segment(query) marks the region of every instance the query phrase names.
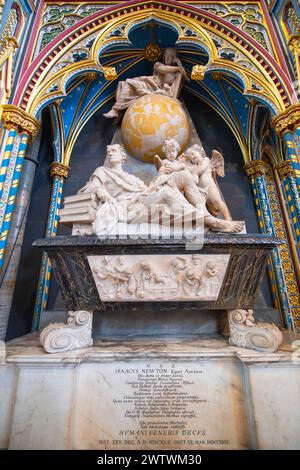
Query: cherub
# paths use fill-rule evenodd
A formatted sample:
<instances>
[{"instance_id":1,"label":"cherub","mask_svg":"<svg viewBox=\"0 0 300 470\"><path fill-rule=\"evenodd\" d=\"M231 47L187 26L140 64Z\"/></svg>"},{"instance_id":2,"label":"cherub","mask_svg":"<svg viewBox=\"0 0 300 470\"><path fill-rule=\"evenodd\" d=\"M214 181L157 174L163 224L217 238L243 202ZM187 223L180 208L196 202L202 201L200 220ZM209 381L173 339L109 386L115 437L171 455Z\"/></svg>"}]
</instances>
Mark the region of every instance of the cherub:
<instances>
[{"instance_id":1,"label":"cherub","mask_svg":"<svg viewBox=\"0 0 300 470\"><path fill-rule=\"evenodd\" d=\"M159 173L158 177L155 179L154 183L156 187L165 185L166 184L173 186L170 176L174 172L185 170L185 164L180 162L177 160L180 149L180 146L176 139L172 138L166 140L162 148L166 159L163 160L157 155L154 156L154 162L157 169Z\"/></svg>"},{"instance_id":2,"label":"cherub","mask_svg":"<svg viewBox=\"0 0 300 470\"><path fill-rule=\"evenodd\" d=\"M185 258L183 257L178 256L174 259L172 259L171 264L172 271L171 272L171 278L173 278L176 282L179 296L183 295L183 290L185 278L185 271L187 267L187 262Z\"/></svg>"},{"instance_id":3,"label":"cherub","mask_svg":"<svg viewBox=\"0 0 300 470\"><path fill-rule=\"evenodd\" d=\"M191 261L185 272L183 292L188 296L194 295L199 296L201 295L201 291L203 282L202 275L202 256L196 253L192 255Z\"/></svg>"},{"instance_id":4,"label":"cherub","mask_svg":"<svg viewBox=\"0 0 300 470\"><path fill-rule=\"evenodd\" d=\"M216 183L217 176L223 177L225 176L224 169L224 159L221 153L216 150L213 150L211 159L207 157L203 148L197 144L195 144L186 150L179 160L194 176L197 185L201 193L205 195L210 212L215 216L220 212L225 220L231 221L232 219L229 210L220 193L220 191Z\"/></svg>"},{"instance_id":5,"label":"cherub","mask_svg":"<svg viewBox=\"0 0 300 470\"><path fill-rule=\"evenodd\" d=\"M217 267L217 265L215 261L208 261L206 264L203 274L203 285L204 293L207 295L212 295L213 293L214 282L214 278L218 278L219 273Z\"/></svg>"}]
</instances>

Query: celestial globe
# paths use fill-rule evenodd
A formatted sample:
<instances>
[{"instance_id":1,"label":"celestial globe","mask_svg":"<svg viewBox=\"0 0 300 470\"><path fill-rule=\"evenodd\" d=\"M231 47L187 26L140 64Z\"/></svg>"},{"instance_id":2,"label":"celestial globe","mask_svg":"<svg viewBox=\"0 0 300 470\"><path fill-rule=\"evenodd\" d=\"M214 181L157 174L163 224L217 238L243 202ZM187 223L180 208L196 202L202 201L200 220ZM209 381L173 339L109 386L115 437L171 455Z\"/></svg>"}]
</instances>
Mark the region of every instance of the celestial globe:
<instances>
[{"instance_id":1,"label":"celestial globe","mask_svg":"<svg viewBox=\"0 0 300 470\"><path fill-rule=\"evenodd\" d=\"M140 97L128 108L123 118L121 128L121 132L123 144L129 154L141 160L148 162L153 162L153 158L156 153L163 158L162 147L166 139L174 138L178 141L182 152L189 142L189 125L188 118L180 102L175 99L159 94L152 94Z\"/></svg>"}]
</instances>

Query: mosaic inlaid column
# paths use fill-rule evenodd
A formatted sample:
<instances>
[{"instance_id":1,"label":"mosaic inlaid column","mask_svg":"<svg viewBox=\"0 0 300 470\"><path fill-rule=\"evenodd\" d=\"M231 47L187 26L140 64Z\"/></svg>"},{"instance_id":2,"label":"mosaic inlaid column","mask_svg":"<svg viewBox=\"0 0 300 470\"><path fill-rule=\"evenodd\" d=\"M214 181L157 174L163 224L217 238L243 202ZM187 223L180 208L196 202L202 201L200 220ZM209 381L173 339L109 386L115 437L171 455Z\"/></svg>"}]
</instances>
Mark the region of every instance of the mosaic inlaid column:
<instances>
[{"instance_id":1,"label":"mosaic inlaid column","mask_svg":"<svg viewBox=\"0 0 300 470\"><path fill-rule=\"evenodd\" d=\"M2 156L1 154L0 175L0 196L1 204L3 204L2 199L2 195L5 181L12 151L14 146L15 138L17 133L17 129L13 127L10 127L7 133L4 151Z\"/></svg>"},{"instance_id":2,"label":"mosaic inlaid column","mask_svg":"<svg viewBox=\"0 0 300 470\"><path fill-rule=\"evenodd\" d=\"M298 245L300 246L300 200L299 196L300 182L300 148L299 144L300 132L300 104L296 104L291 106L285 111L277 116L273 121L273 125L279 136L283 141L285 149L285 161L278 165L278 170L282 177L281 177L289 211L290 212L294 228Z\"/></svg>"},{"instance_id":3,"label":"mosaic inlaid column","mask_svg":"<svg viewBox=\"0 0 300 470\"><path fill-rule=\"evenodd\" d=\"M288 298L291 310L292 322L296 330L300 331L300 278L299 263L297 253L294 247L294 237L287 217L287 213L284 207L285 202L280 187L280 181L278 181L277 170L266 163L265 168L265 177L266 185L272 216L272 221L275 235L286 241L278 247L279 254Z\"/></svg>"},{"instance_id":4,"label":"mosaic inlaid column","mask_svg":"<svg viewBox=\"0 0 300 470\"><path fill-rule=\"evenodd\" d=\"M293 54L294 59L295 71L296 80L300 81L300 20L296 10L293 8L289 8L288 15L289 20L289 24L291 28L291 32L292 34L288 42L288 44Z\"/></svg>"},{"instance_id":5,"label":"mosaic inlaid column","mask_svg":"<svg viewBox=\"0 0 300 470\"><path fill-rule=\"evenodd\" d=\"M45 237L55 237L57 233L59 217L58 213L61 206L62 198L62 194L64 181L67 177L70 169L65 165L61 163L52 163L50 173L51 178L52 176L52 189ZM42 258L38 284L32 327L33 332L34 331L38 330L41 313L47 307L52 271L51 264L46 254L43 253Z\"/></svg>"},{"instance_id":6,"label":"mosaic inlaid column","mask_svg":"<svg viewBox=\"0 0 300 470\"><path fill-rule=\"evenodd\" d=\"M293 167L293 162L290 160L281 163L277 166L277 170L285 193L286 199L291 217L298 245L300 246L300 202L299 191L296 182L296 178L295 171Z\"/></svg>"},{"instance_id":7,"label":"mosaic inlaid column","mask_svg":"<svg viewBox=\"0 0 300 470\"><path fill-rule=\"evenodd\" d=\"M39 128L39 123L35 118L16 106L10 105L3 105L3 111L2 115L4 126L11 130L10 137L14 136L14 141L9 140L9 155L1 161L5 164L3 172L5 176L2 183L2 202L4 202L0 215L0 269L3 265L6 246L17 194L26 150L29 141L36 136ZM13 150L15 145L17 146L16 156L13 156Z\"/></svg>"},{"instance_id":8,"label":"mosaic inlaid column","mask_svg":"<svg viewBox=\"0 0 300 470\"><path fill-rule=\"evenodd\" d=\"M40 138L36 138L27 150L25 158L17 196L15 204L15 208L12 215L10 229L7 241L6 250L3 267L0 273L0 283L1 287L0 304L0 339L4 340L6 338L8 322L12 304L15 285L19 268L20 259L23 243L29 205L36 169L38 162L38 155L40 142Z\"/></svg>"},{"instance_id":9,"label":"mosaic inlaid column","mask_svg":"<svg viewBox=\"0 0 300 470\"><path fill-rule=\"evenodd\" d=\"M250 180L252 190L257 214L260 232L271 235L276 235L268 193L265 175L266 168L264 162L260 160L252 162L245 167L246 172ZM289 301L280 253L279 249L274 248L271 255L271 259L268 263L268 268L271 285L271 290L275 306L281 311L285 325L288 329L294 329L295 327L291 312L291 306Z\"/></svg>"}]
</instances>

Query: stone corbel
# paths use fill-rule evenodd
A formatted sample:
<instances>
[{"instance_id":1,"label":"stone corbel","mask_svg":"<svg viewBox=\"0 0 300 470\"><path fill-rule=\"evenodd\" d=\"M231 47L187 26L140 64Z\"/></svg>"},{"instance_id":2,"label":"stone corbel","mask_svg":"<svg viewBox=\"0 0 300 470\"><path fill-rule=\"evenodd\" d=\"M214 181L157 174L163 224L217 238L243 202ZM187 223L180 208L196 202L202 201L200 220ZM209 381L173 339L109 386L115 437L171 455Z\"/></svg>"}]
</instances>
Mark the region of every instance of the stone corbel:
<instances>
[{"instance_id":1,"label":"stone corbel","mask_svg":"<svg viewBox=\"0 0 300 470\"><path fill-rule=\"evenodd\" d=\"M49 325L43 329L40 335L40 342L46 352L51 353L70 351L76 349L89 347L93 345L92 332L92 319L94 313L82 310L77 311L68 311L68 317L67 324L61 323L54 323Z\"/></svg>"},{"instance_id":2,"label":"stone corbel","mask_svg":"<svg viewBox=\"0 0 300 470\"><path fill-rule=\"evenodd\" d=\"M279 114L273 119L272 124L275 129L276 133L282 138L286 132L294 132L297 127L300 126L300 103L297 103L288 107L286 110Z\"/></svg>"},{"instance_id":3,"label":"stone corbel","mask_svg":"<svg viewBox=\"0 0 300 470\"><path fill-rule=\"evenodd\" d=\"M262 352L275 352L282 342L283 338L282 332L279 329L275 324L263 323L262 322L254 323L253 310L236 309L238 310L232 310L228 312L229 327L230 333L229 343L235 346L252 349Z\"/></svg>"},{"instance_id":4,"label":"stone corbel","mask_svg":"<svg viewBox=\"0 0 300 470\"><path fill-rule=\"evenodd\" d=\"M13 128L17 130L18 133L26 133L32 141L38 133L40 126L39 121L32 115L26 112L22 109L15 105L3 104L2 107L2 118L4 127L9 129Z\"/></svg>"}]
</instances>

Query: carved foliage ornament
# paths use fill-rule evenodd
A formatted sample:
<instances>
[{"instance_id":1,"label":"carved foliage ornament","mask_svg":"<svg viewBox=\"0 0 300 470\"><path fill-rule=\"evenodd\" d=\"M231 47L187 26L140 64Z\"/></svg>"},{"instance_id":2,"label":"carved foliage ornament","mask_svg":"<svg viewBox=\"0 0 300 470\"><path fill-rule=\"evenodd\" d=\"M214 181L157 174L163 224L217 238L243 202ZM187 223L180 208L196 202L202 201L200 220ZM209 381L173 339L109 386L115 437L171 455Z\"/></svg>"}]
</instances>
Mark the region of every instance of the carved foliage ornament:
<instances>
[{"instance_id":1,"label":"carved foliage ornament","mask_svg":"<svg viewBox=\"0 0 300 470\"><path fill-rule=\"evenodd\" d=\"M57 177L65 179L68 177L70 169L69 167L61 163L60 163L55 162L51 164L50 172L50 176L53 178Z\"/></svg>"},{"instance_id":2,"label":"carved foliage ornament","mask_svg":"<svg viewBox=\"0 0 300 470\"><path fill-rule=\"evenodd\" d=\"M199 65L195 65L192 70L191 77L192 80L197 80L202 81L204 78L206 70L206 66Z\"/></svg>"},{"instance_id":3,"label":"carved foliage ornament","mask_svg":"<svg viewBox=\"0 0 300 470\"><path fill-rule=\"evenodd\" d=\"M117 75L116 68L114 67L103 67L104 78L109 81L113 81L113 80L117 79Z\"/></svg>"},{"instance_id":4,"label":"carved foliage ornament","mask_svg":"<svg viewBox=\"0 0 300 470\"><path fill-rule=\"evenodd\" d=\"M273 119L272 123L277 133L282 137L285 132L289 131L293 132L300 124L300 104L296 104L290 106L283 112L278 115Z\"/></svg>"},{"instance_id":5,"label":"carved foliage ornament","mask_svg":"<svg viewBox=\"0 0 300 470\"><path fill-rule=\"evenodd\" d=\"M294 170L292 165L292 161L285 161L281 163L276 167L279 175L281 179L284 179L288 177L295 177L295 175Z\"/></svg>"},{"instance_id":6,"label":"carved foliage ornament","mask_svg":"<svg viewBox=\"0 0 300 470\"><path fill-rule=\"evenodd\" d=\"M256 178L264 175L265 173L265 163L261 160L257 160L255 161L254 161L245 166L245 170L248 177L251 178Z\"/></svg>"},{"instance_id":7,"label":"carved foliage ornament","mask_svg":"<svg viewBox=\"0 0 300 470\"><path fill-rule=\"evenodd\" d=\"M35 138L40 128L40 124L38 120L33 116L25 112L20 108L16 106L12 105L3 105L2 109L3 109L2 115L3 123L6 128L14 128L20 133L27 133L31 139Z\"/></svg>"},{"instance_id":8,"label":"carved foliage ornament","mask_svg":"<svg viewBox=\"0 0 300 470\"><path fill-rule=\"evenodd\" d=\"M159 45L157 44L151 43L149 44L148 44L145 50L145 54L144 55L145 59L153 63L157 62L160 58L162 54L162 51Z\"/></svg>"}]
</instances>

